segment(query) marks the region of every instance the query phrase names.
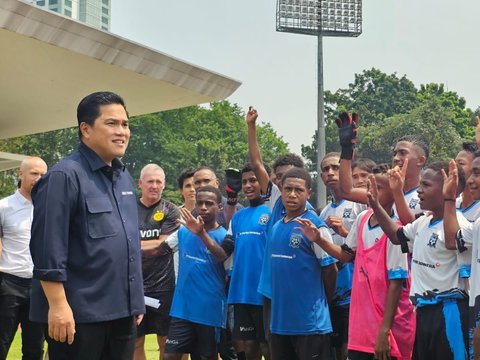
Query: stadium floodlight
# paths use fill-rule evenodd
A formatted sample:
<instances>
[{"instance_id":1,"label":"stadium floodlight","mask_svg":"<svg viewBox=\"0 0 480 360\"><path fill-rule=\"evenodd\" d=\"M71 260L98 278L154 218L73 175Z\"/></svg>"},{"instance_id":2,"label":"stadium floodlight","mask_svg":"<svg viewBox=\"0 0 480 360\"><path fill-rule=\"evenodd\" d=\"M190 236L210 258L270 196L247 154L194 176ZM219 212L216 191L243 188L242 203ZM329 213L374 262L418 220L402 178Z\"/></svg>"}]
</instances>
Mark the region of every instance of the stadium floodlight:
<instances>
[{"instance_id":1,"label":"stadium floodlight","mask_svg":"<svg viewBox=\"0 0 480 360\"><path fill-rule=\"evenodd\" d=\"M318 67L317 71L318 77L317 122L318 134L317 141L318 145L317 158L317 207L323 207L326 203L326 193L324 184L320 179L320 162L325 154L325 130L324 107L323 66L323 36L340 37L358 37L362 32L362 0L277 0L276 23L276 31L318 36L318 55L317 55Z\"/></svg>"},{"instance_id":2,"label":"stadium floodlight","mask_svg":"<svg viewBox=\"0 0 480 360\"><path fill-rule=\"evenodd\" d=\"M334 36L338 37L343 36L356 37L360 35L362 31L362 0L277 0L277 31L311 35Z\"/></svg>"}]
</instances>

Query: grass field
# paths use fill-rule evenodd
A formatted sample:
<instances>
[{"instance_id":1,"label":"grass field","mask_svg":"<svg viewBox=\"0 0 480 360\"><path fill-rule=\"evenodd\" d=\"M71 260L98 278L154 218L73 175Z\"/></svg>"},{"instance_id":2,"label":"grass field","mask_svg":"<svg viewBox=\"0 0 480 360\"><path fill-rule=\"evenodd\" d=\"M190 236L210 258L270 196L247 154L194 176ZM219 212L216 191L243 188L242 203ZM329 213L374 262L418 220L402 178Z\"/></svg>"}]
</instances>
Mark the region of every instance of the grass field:
<instances>
[{"instance_id":1,"label":"grass field","mask_svg":"<svg viewBox=\"0 0 480 360\"><path fill-rule=\"evenodd\" d=\"M146 356L147 360L158 360L159 356L158 345L156 339L156 335L147 335L145 342L145 348ZM21 351L21 336L20 331L18 331L12 344L8 355L6 360L21 360L22 356Z\"/></svg>"}]
</instances>

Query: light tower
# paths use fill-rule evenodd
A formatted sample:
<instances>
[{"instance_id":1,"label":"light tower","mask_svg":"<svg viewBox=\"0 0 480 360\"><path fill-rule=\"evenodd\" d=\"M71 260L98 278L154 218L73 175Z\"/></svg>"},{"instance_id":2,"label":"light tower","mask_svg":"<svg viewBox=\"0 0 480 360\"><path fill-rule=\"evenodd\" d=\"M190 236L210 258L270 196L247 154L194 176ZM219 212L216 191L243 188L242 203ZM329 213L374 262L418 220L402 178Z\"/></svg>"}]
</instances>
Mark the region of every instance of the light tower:
<instances>
[{"instance_id":1,"label":"light tower","mask_svg":"<svg viewBox=\"0 0 480 360\"><path fill-rule=\"evenodd\" d=\"M358 37L362 32L362 0L277 0L276 23L277 31L311 35L317 36L318 42L317 70L318 78L317 111L317 142L318 146L317 155L317 207L324 207L326 203L326 194L325 187L319 176L321 171L320 162L325 154L325 129L324 106L323 61L323 36L348 37Z\"/></svg>"}]
</instances>

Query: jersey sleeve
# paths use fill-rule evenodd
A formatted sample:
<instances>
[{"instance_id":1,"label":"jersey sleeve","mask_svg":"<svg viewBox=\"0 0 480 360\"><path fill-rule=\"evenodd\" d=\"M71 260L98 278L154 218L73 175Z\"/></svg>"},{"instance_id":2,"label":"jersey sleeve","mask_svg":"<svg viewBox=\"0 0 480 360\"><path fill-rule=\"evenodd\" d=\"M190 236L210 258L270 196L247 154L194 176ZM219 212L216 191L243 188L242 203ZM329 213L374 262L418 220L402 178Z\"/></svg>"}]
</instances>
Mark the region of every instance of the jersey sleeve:
<instances>
[{"instance_id":1,"label":"jersey sleeve","mask_svg":"<svg viewBox=\"0 0 480 360\"><path fill-rule=\"evenodd\" d=\"M408 261L407 254L402 253L400 245L396 245L388 241L387 245L386 264L388 272L388 276L389 280L402 279L408 279Z\"/></svg>"},{"instance_id":2,"label":"jersey sleeve","mask_svg":"<svg viewBox=\"0 0 480 360\"><path fill-rule=\"evenodd\" d=\"M178 207L171 203L169 203L165 208L165 220L163 224L162 223L162 228L161 230L162 234L170 234L179 228L179 223L178 225L177 221L180 217L180 212L178 208Z\"/></svg>"},{"instance_id":3,"label":"jersey sleeve","mask_svg":"<svg viewBox=\"0 0 480 360\"><path fill-rule=\"evenodd\" d=\"M164 243L170 247L170 249L174 252L178 251L178 228L177 230L170 234Z\"/></svg>"},{"instance_id":4,"label":"jersey sleeve","mask_svg":"<svg viewBox=\"0 0 480 360\"><path fill-rule=\"evenodd\" d=\"M281 195L280 189L272 182L270 181L268 186L267 193L262 196L264 200L270 211L272 211L275 204L280 197Z\"/></svg>"},{"instance_id":5,"label":"jersey sleeve","mask_svg":"<svg viewBox=\"0 0 480 360\"><path fill-rule=\"evenodd\" d=\"M358 246L358 239L359 235L358 233L360 225L360 222L362 218L364 213L362 211L357 217L353 223L347 236L345 239L345 245L347 246L355 252Z\"/></svg>"},{"instance_id":6,"label":"jersey sleeve","mask_svg":"<svg viewBox=\"0 0 480 360\"><path fill-rule=\"evenodd\" d=\"M413 245L415 240L415 236L420 223L424 221L430 221L426 218L431 218L424 215L423 215L411 223L404 225L401 229L401 230L405 236L409 241L407 243L409 252L412 253L413 249Z\"/></svg>"},{"instance_id":7,"label":"jersey sleeve","mask_svg":"<svg viewBox=\"0 0 480 360\"><path fill-rule=\"evenodd\" d=\"M324 267L332 264L337 262L336 259L327 254L320 246L315 243L312 242L311 245L314 252L321 266ZM327 241L333 243L333 241L330 232L327 227L323 226L319 227L321 237Z\"/></svg>"},{"instance_id":8,"label":"jersey sleeve","mask_svg":"<svg viewBox=\"0 0 480 360\"><path fill-rule=\"evenodd\" d=\"M457 212L457 218L460 228L463 237L464 243L463 243L465 251L457 251L457 260L459 268L459 274L460 278L470 278L471 272L472 252L473 230L472 222L471 224L461 213ZM468 242L465 240L466 236L470 238Z\"/></svg>"}]
</instances>

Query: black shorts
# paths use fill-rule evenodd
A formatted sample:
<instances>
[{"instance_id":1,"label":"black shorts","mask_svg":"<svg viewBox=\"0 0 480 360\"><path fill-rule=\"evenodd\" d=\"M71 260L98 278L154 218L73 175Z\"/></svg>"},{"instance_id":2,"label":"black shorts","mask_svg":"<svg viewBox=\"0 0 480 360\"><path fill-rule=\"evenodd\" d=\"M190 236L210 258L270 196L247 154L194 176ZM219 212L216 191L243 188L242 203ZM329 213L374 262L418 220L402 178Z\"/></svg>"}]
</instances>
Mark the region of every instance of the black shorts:
<instances>
[{"instance_id":1,"label":"black shorts","mask_svg":"<svg viewBox=\"0 0 480 360\"><path fill-rule=\"evenodd\" d=\"M461 300L445 300L441 303L421 307L416 309L416 331L414 353L414 359L425 360L453 360L454 356L452 349L458 354L456 358L464 358L467 353L468 341L467 331L468 325L468 300L465 299Z\"/></svg>"},{"instance_id":2,"label":"black shorts","mask_svg":"<svg viewBox=\"0 0 480 360\"><path fill-rule=\"evenodd\" d=\"M234 316L232 336L233 341L240 341L255 340L261 342L266 342L263 321L263 308L262 306L246 304L233 304L234 312Z\"/></svg>"},{"instance_id":3,"label":"black shorts","mask_svg":"<svg viewBox=\"0 0 480 360\"><path fill-rule=\"evenodd\" d=\"M332 351L330 345L330 334L322 335L323 334L305 335L285 335L271 334L271 355L272 359L281 360L290 360L295 359L304 360L308 359L323 360L330 360L332 357Z\"/></svg>"},{"instance_id":4,"label":"black shorts","mask_svg":"<svg viewBox=\"0 0 480 360\"><path fill-rule=\"evenodd\" d=\"M345 306L335 306L331 307L330 312L331 319L333 331L331 335L331 346L337 348L341 348L343 344L347 344L348 342L349 313L349 305Z\"/></svg>"},{"instance_id":5,"label":"black shorts","mask_svg":"<svg viewBox=\"0 0 480 360\"><path fill-rule=\"evenodd\" d=\"M214 356L217 352L217 346L220 334L219 328L199 324L173 317L171 321L166 341L166 353L174 353L178 354L183 353L193 353L200 356L209 357Z\"/></svg>"},{"instance_id":6,"label":"black shorts","mask_svg":"<svg viewBox=\"0 0 480 360\"><path fill-rule=\"evenodd\" d=\"M150 334L156 334L159 336L167 336L170 323L170 317L169 315L173 297L173 292L169 292L153 296L151 296L161 301L160 304L159 310L149 306L146 306L146 312L142 321L137 328L137 337L141 337Z\"/></svg>"}]
</instances>

